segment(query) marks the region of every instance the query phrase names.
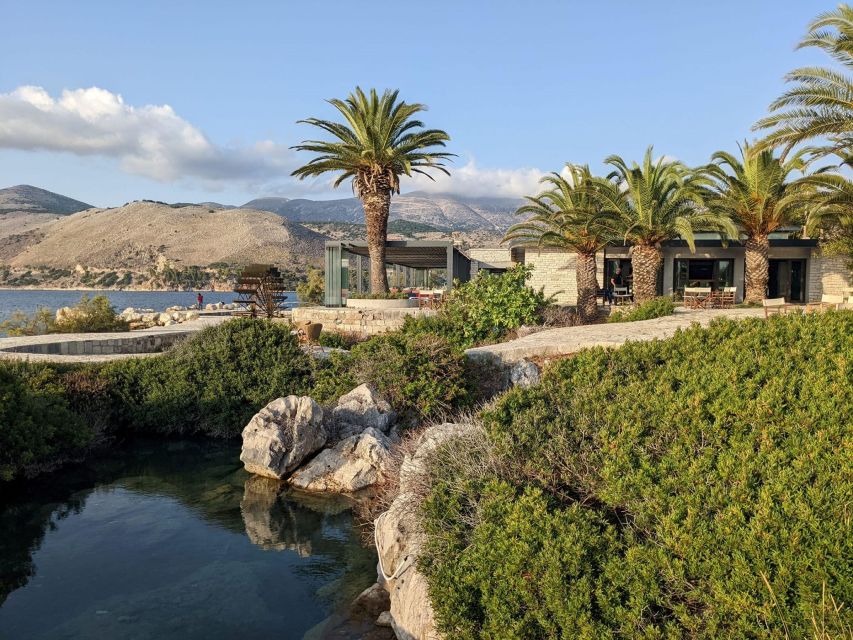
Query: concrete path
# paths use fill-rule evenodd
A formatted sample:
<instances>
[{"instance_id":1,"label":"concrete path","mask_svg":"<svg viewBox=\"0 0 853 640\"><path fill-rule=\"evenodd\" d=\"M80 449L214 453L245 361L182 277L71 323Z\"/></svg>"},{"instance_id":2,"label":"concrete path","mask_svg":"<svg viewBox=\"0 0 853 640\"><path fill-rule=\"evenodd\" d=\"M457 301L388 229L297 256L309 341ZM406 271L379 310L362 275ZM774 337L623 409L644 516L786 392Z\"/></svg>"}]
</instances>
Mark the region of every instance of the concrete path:
<instances>
[{"instance_id":1,"label":"concrete path","mask_svg":"<svg viewBox=\"0 0 853 640\"><path fill-rule=\"evenodd\" d=\"M678 308L673 315L650 320L620 323L610 323L545 330L520 338L503 343L470 349L465 352L470 357L503 364L511 364L520 360L538 357L551 357L572 354L582 349L596 346L617 347L628 341L644 341L671 337L677 329L690 327L694 322L706 327L713 319L724 317L738 319L764 317L763 309L750 308L721 310L686 310Z\"/></svg>"},{"instance_id":2,"label":"concrete path","mask_svg":"<svg viewBox=\"0 0 853 640\"><path fill-rule=\"evenodd\" d=\"M146 357L157 353L124 352L118 353L130 342L147 345L169 346L184 337L188 336L205 328L225 322L230 316L210 315L199 319L169 326L126 332L63 334L53 334L34 336L0 338L0 359L18 359L45 362L80 363L100 362L131 357ZM34 350L51 351L39 353Z\"/></svg>"}]
</instances>

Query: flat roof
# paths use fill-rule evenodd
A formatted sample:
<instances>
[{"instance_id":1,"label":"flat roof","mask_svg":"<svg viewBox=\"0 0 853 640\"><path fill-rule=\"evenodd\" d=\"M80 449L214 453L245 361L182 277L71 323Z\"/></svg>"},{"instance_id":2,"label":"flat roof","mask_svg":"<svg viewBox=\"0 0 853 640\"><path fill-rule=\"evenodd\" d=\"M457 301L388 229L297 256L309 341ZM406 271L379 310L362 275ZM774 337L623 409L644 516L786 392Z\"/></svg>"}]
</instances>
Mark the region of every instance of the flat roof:
<instances>
[{"instance_id":1,"label":"flat roof","mask_svg":"<svg viewBox=\"0 0 853 640\"><path fill-rule=\"evenodd\" d=\"M421 269L439 269L448 267L448 252L451 251L468 260L467 256L454 246L453 241L427 241L423 240L411 241L389 240L385 242L386 252L386 263ZM355 241L342 240L338 241L326 241L326 247L341 247L341 249L357 255L369 256L368 243L364 241Z\"/></svg>"}]
</instances>

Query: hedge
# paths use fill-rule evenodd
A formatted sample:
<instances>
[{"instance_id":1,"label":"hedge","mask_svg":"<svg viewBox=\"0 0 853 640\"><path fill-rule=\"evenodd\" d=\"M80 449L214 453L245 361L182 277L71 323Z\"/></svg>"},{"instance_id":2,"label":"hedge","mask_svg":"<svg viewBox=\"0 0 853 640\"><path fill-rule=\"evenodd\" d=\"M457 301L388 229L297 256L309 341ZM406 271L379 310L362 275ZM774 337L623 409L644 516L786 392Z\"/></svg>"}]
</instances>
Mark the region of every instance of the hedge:
<instances>
[{"instance_id":1,"label":"hedge","mask_svg":"<svg viewBox=\"0 0 853 640\"><path fill-rule=\"evenodd\" d=\"M423 567L441 628L453 638L630 638L815 637L823 625L828 636L853 623L853 522L850 499L853 494L853 320L851 311L714 324L709 329L691 328L666 341L629 344L617 350L592 349L548 367L539 386L511 391L482 415L489 442L502 463L500 477L478 477L476 470L445 469L438 477L423 510L428 539ZM846 606L835 613L828 595Z\"/></svg>"}]
</instances>

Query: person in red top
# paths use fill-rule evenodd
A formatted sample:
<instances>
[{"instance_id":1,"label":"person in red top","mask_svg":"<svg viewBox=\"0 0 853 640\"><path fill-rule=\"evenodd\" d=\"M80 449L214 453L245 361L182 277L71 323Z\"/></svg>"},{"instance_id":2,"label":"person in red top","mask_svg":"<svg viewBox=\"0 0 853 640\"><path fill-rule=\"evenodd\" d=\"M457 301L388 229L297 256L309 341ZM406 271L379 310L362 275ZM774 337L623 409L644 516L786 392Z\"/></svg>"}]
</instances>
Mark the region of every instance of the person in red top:
<instances>
[{"instance_id":1,"label":"person in red top","mask_svg":"<svg viewBox=\"0 0 853 640\"><path fill-rule=\"evenodd\" d=\"M201 292L200 291L197 295L197 301L199 310L200 309L202 309L203 305L203 296Z\"/></svg>"}]
</instances>

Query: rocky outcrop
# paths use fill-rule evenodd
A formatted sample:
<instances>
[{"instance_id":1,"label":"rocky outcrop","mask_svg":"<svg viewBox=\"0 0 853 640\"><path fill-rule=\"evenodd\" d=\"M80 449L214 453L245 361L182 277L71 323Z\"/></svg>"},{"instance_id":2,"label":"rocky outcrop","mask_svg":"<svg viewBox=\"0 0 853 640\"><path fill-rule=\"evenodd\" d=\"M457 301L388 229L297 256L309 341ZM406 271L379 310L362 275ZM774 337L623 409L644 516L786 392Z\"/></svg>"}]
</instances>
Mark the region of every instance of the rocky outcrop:
<instances>
[{"instance_id":1,"label":"rocky outcrop","mask_svg":"<svg viewBox=\"0 0 853 640\"><path fill-rule=\"evenodd\" d=\"M366 384L362 384L340 398L332 412L330 432L333 438L344 439L362 432L369 428L375 429L383 433L387 433L395 421L395 415L390 405L377 394L376 390Z\"/></svg>"},{"instance_id":2,"label":"rocky outcrop","mask_svg":"<svg viewBox=\"0 0 853 640\"><path fill-rule=\"evenodd\" d=\"M508 373L510 386L528 387L539 384L540 380L540 369L536 364L526 359L522 359L509 367Z\"/></svg>"},{"instance_id":3,"label":"rocky outcrop","mask_svg":"<svg viewBox=\"0 0 853 640\"><path fill-rule=\"evenodd\" d=\"M379 558L379 581L389 591L391 623L398 638L402 640L436 640L441 637L435 629L434 613L429 598L426 578L418 570L416 565L421 543L420 536L413 515L417 509L417 496L413 490L414 484L425 471L425 464L430 455L440 444L470 428L468 425L446 423L426 429L416 443L413 453L406 455L400 469L400 492L387 511L380 515L375 524L375 541Z\"/></svg>"},{"instance_id":4,"label":"rocky outcrop","mask_svg":"<svg viewBox=\"0 0 853 640\"><path fill-rule=\"evenodd\" d=\"M323 412L319 405L309 397L288 396L274 400L254 416L242 432L243 445L240 458L246 469L251 473L278 479L282 479L293 471L309 456L324 446L327 438L323 422Z\"/></svg>"},{"instance_id":5,"label":"rocky outcrop","mask_svg":"<svg viewBox=\"0 0 853 640\"><path fill-rule=\"evenodd\" d=\"M369 427L362 432L344 439L332 447L322 451L303 467L299 469L288 479L293 486L309 491L344 493L353 493L376 483L381 479L390 456L390 440L379 430Z\"/></svg>"}]
</instances>

